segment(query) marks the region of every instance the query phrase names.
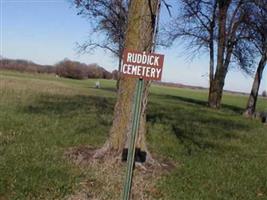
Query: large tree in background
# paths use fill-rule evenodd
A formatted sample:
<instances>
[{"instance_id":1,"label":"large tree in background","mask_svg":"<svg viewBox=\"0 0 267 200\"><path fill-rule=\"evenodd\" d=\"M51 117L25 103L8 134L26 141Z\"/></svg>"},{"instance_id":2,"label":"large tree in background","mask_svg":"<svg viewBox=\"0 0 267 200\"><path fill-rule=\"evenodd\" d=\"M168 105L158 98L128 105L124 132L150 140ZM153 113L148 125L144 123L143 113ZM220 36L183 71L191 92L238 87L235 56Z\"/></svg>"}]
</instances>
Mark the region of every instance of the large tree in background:
<instances>
[{"instance_id":1,"label":"large tree in background","mask_svg":"<svg viewBox=\"0 0 267 200\"><path fill-rule=\"evenodd\" d=\"M260 61L258 64L257 70L256 71L254 80L251 91L246 108L244 115L250 117L255 113L258 94L262 77L263 72L266 65L267 59L267 1L265 0L261 0L263 1L257 2L253 5L254 16L251 21L248 25L250 29L251 38L253 38L252 42L255 46L256 50L258 51L258 55L260 55Z\"/></svg>"},{"instance_id":2,"label":"large tree in background","mask_svg":"<svg viewBox=\"0 0 267 200\"><path fill-rule=\"evenodd\" d=\"M220 108L225 78L229 68L230 62L238 66L247 73L251 73L251 69L253 62L252 55L254 53L250 44L247 40L247 31L244 25L250 16L250 12L244 12L244 8L249 5L249 1L237 0L213 0L209 1L203 0L181 0L179 3L180 9L177 17L171 23L167 31L165 31L166 39L172 42L176 39L182 39L187 43L188 47L186 50L195 55L208 50L210 62L209 67L209 80L210 84L209 99L209 106L215 108Z\"/></svg>"},{"instance_id":3,"label":"large tree in background","mask_svg":"<svg viewBox=\"0 0 267 200\"><path fill-rule=\"evenodd\" d=\"M229 67L231 61L236 60L239 65L246 71L253 65L253 52L250 45L247 41L247 32L245 24L246 24L252 13L247 11L249 6L249 1L237 0L218 0L218 15L217 20L218 28L217 51L217 64L215 73L214 78L211 84L209 96L209 106L215 108L219 108L221 104L222 97L225 80ZM251 59L247 59L248 56Z\"/></svg>"},{"instance_id":4,"label":"large tree in background","mask_svg":"<svg viewBox=\"0 0 267 200\"><path fill-rule=\"evenodd\" d=\"M182 39L181 42L185 42L187 44L187 48L184 50L193 58L203 50L204 52L208 51L210 60L209 67L209 78L210 84L213 79L214 75L214 51L216 28L216 23L215 23L217 11L217 0L210 1L198 0L194 1L190 0L181 0L179 3L178 17L177 15L174 20L171 21L169 26L163 30L163 36L165 36L163 39L165 44L170 45L177 39Z\"/></svg>"},{"instance_id":5,"label":"large tree in background","mask_svg":"<svg viewBox=\"0 0 267 200\"><path fill-rule=\"evenodd\" d=\"M153 41L155 38L156 27L157 21L157 15L159 11L159 0L133 0L130 4L127 29L125 37L124 47L131 50L151 52L153 47ZM131 130L132 124L133 101L134 97L137 80L129 78L122 77L120 83L116 105L115 104L113 123L110 132L109 138L101 149L96 152L95 157L100 157L104 156L108 152L112 152L119 156L122 152L123 148L128 146L128 141ZM150 85L149 81L145 81L144 85L140 126L137 141L137 147L147 151L145 140L146 126L146 110L148 94L148 90Z\"/></svg>"}]
</instances>

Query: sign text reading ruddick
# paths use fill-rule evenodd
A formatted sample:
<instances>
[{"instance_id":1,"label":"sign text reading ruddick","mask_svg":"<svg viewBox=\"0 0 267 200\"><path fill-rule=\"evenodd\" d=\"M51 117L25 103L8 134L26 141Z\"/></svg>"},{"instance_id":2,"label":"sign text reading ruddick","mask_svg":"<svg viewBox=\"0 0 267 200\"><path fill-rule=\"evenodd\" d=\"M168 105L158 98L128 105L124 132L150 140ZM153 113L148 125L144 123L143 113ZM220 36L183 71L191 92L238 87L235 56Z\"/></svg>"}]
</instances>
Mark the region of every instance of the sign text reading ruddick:
<instances>
[{"instance_id":1,"label":"sign text reading ruddick","mask_svg":"<svg viewBox=\"0 0 267 200\"><path fill-rule=\"evenodd\" d=\"M125 76L130 77L140 78L148 80L161 80L163 64L164 60L164 55L156 54L152 53L140 52L125 50L123 54L123 64L121 69L121 73Z\"/></svg>"}]
</instances>

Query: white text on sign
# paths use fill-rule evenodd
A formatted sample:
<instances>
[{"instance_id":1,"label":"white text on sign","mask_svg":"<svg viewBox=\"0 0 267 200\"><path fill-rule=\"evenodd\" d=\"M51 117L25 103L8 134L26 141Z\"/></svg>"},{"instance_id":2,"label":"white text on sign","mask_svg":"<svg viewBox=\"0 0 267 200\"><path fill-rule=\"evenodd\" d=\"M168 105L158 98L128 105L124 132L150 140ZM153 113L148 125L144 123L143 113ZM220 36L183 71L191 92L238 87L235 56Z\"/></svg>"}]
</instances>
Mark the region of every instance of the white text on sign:
<instances>
[{"instance_id":1,"label":"white text on sign","mask_svg":"<svg viewBox=\"0 0 267 200\"><path fill-rule=\"evenodd\" d=\"M124 76L139 78L150 80L161 80L164 57L163 55L151 53L142 52L138 52L126 50L123 55L123 63L122 67L121 72Z\"/></svg>"}]
</instances>

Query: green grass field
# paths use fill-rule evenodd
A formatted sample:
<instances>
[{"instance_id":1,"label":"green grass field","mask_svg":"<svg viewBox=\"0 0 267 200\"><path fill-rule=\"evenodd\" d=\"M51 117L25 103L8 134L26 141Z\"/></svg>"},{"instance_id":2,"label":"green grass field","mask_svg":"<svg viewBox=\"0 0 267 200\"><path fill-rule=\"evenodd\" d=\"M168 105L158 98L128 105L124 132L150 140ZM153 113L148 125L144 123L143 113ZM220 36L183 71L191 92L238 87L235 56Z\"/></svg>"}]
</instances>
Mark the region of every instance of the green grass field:
<instances>
[{"instance_id":1,"label":"green grass field","mask_svg":"<svg viewBox=\"0 0 267 200\"><path fill-rule=\"evenodd\" d=\"M101 80L102 89L94 89L94 80L86 80L80 81L60 78L50 75L37 75L4 71L0 71L0 200L15 199L21 200L40 199L62 199L77 190L80 182L94 175L90 173L90 169L85 170L74 165L65 160L63 156L65 150L70 147L85 145L100 147L106 140L112 121L113 107L116 100L115 81ZM154 199L178 200L205 200L209 199L232 200L244 200L267 199L267 127L256 120L245 119L241 115L247 100L247 96L225 94L223 101L223 108L218 111L207 108L206 103L207 95L206 91L153 86L151 90L150 99L148 107L148 131L147 140L152 153L178 163L174 170L160 179L157 183L157 194L152 194ZM258 110L263 110L267 108L267 99L260 98L258 104Z\"/></svg>"}]
</instances>

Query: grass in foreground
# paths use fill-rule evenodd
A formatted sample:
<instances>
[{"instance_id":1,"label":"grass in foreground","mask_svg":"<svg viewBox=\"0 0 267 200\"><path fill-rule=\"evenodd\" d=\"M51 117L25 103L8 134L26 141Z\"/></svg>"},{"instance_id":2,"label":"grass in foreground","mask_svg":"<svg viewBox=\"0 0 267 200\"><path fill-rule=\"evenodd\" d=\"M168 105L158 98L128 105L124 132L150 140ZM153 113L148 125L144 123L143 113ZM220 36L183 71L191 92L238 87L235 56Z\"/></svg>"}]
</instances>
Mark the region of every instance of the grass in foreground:
<instances>
[{"instance_id":1,"label":"grass in foreground","mask_svg":"<svg viewBox=\"0 0 267 200\"><path fill-rule=\"evenodd\" d=\"M0 199L61 199L72 193L79 188L79 183L96 175L89 169L79 168L68 163L63 157L63 153L67 148L76 146L87 145L98 147L104 143L112 120L113 108L115 101L115 82L102 80L102 89L94 89L94 80L79 81L67 79L58 79L52 76L23 74L10 72L0 72ZM240 115L248 97L235 95L224 95L224 108L218 112L207 108L205 101L208 94L204 91L157 87L153 86L148 109L148 140L150 149L154 153L179 163L176 169L170 174L162 178L157 184L157 191L151 194L152 199L228 199L267 199L267 154L267 140L266 127L257 121L245 119ZM261 98L257 109L262 110L267 107L267 101ZM110 190L111 195L106 195L107 199L113 198ZM100 182L99 189L103 186Z\"/></svg>"}]
</instances>

